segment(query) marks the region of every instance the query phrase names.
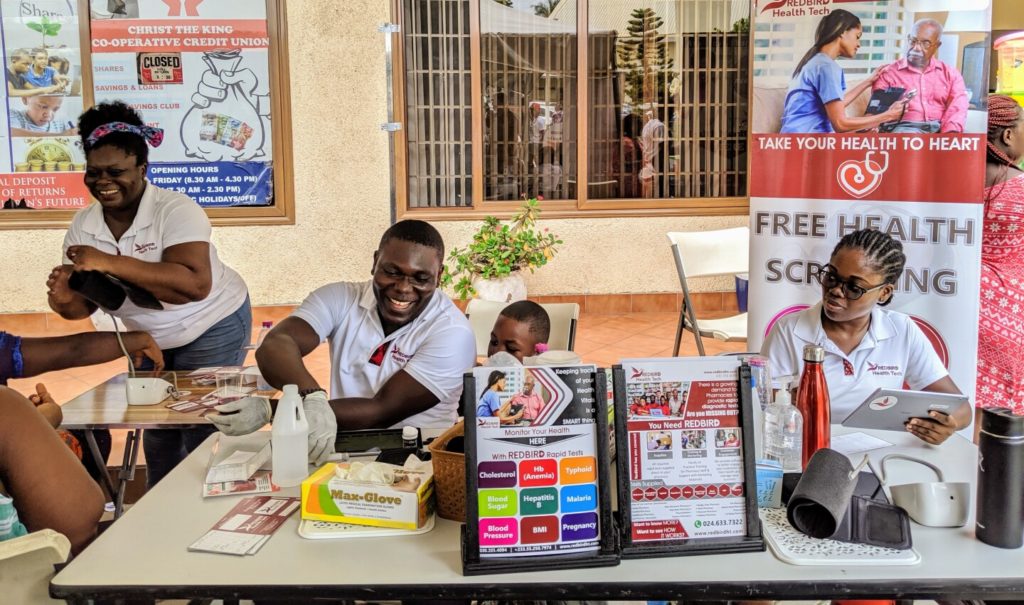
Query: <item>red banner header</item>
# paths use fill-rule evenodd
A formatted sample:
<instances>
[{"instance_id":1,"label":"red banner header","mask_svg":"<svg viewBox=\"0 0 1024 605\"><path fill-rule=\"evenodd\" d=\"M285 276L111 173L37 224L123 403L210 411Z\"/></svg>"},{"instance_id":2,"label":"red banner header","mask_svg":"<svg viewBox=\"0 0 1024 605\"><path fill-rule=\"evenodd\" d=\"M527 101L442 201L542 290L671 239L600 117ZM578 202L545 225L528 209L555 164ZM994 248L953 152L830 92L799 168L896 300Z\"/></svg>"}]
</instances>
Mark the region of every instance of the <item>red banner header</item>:
<instances>
[{"instance_id":1,"label":"red banner header","mask_svg":"<svg viewBox=\"0 0 1024 605\"><path fill-rule=\"evenodd\" d=\"M266 20L254 19L213 19L203 21L166 19L92 20L92 51L100 53L125 52L162 52L207 51L229 49L262 49L270 47Z\"/></svg>"},{"instance_id":2,"label":"red banner header","mask_svg":"<svg viewBox=\"0 0 1024 605\"><path fill-rule=\"evenodd\" d=\"M750 179L751 197L934 202L949 203L982 203L985 168L984 134L915 135L899 134L886 135L784 134L784 135L752 135L752 169Z\"/></svg>"}]
</instances>

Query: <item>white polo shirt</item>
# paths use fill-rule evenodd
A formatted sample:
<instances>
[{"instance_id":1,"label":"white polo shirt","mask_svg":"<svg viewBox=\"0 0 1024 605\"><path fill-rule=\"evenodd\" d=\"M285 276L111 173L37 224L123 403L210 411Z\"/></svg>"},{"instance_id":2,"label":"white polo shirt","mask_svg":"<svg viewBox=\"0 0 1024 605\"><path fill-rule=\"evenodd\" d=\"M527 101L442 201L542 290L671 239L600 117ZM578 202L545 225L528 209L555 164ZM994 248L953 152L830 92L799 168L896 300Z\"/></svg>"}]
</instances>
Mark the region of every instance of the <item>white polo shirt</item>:
<instances>
[{"instance_id":1,"label":"white polo shirt","mask_svg":"<svg viewBox=\"0 0 1024 605\"><path fill-rule=\"evenodd\" d=\"M826 335L821 322L821 302L805 310L783 317L773 327L762 347L761 354L769 358L773 376L800 375L803 369L803 347L807 344L821 344L825 352L823 367L829 390L832 423L840 423L877 388L902 389L905 382L912 390L920 390L949 374L930 342L910 317L905 314L876 307L872 310L869 328L860 343L847 357Z\"/></svg>"},{"instance_id":2,"label":"white polo shirt","mask_svg":"<svg viewBox=\"0 0 1024 605\"><path fill-rule=\"evenodd\" d=\"M186 195L147 183L136 216L132 224L119 240L115 240L103 218L102 206L97 202L76 213L64 239L62 263L71 264L65 253L71 245L88 245L106 253L132 257L143 261L156 263L161 261L164 249L179 244L194 242L209 242L212 285L209 295L202 300L177 305L163 302L164 310L141 309L129 300L111 314L121 319L127 330L148 331L162 349L171 349L191 343L213 325L237 310L243 303L247 294L247 287L239 274L221 262L211 241L212 227L203 209Z\"/></svg>"},{"instance_id":3,"label":"white polo shirt","mask_svg":"<svg viewBox=\"0 0 1024 605\"><path fill-rule=\"evenodd\" d=\"M402 369L437 397L439 402L431 408L395 424L394 428L408 425L423 428L442 428L450 426L456 421L458 402L461 395L463 374L474 365L476 353L475 339L468 320L442 291L435 291L425 309L411 322L386 336L380 321L371 281L358 283L340 282L326 285L312 292L292 315L307 322L321 338L329 341L331 362L331 398L373 397L394 374ZM383 356L372 359L375 353L385 345Z\"/></svg>"}]
</instances>

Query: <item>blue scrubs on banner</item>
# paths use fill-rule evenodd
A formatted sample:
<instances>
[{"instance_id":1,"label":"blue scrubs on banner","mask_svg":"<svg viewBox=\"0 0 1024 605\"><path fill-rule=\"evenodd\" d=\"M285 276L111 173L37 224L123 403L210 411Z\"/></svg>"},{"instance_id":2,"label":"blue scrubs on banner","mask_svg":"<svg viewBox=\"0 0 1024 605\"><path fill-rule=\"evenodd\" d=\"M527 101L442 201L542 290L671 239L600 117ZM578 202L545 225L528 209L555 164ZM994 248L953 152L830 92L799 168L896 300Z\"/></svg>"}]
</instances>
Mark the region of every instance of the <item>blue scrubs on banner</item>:
<instances>
[{"instance_id":1,"label":"blue scrubs on banner","mask_svg":"<svg viewBox=\"0 0 1024 605\"><path fill-rule=\"evenodd\" d=\"M826 103L842 99L846 90L845 77L842 69L836 61L823 53L818 53L806 63L797 76L791 81L786 98L782 119L781 133L830 133L834 132L825 108Z\"/></svg>"}]
</instances>

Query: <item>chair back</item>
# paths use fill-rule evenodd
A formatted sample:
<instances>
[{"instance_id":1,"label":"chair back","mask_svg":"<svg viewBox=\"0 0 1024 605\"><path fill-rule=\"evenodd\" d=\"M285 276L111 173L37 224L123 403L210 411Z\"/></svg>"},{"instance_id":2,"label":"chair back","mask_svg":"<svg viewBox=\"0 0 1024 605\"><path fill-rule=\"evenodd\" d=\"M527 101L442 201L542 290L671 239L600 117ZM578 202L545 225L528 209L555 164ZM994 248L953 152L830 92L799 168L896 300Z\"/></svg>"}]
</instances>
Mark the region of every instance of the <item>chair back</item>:
<instances>
[{"instance_id":1,"label":"chair back","mask_svg":"<svg viewBox=\"0 0 1024 605\"><path fill-rule=\"evenodd\" d=\"M553 350L573 350L579 313L579 305L575 303L547 303L541 305L549 315L551 326L548 342L549 348ZM486 357L492 328L499 314L509 303L471 299L467 305L466 316L470 323L475 337L478 357Z\"/></svg>"},{"instance_id":2,"label":"chair back","mask_svg":"<svg viewBox=\"0 0 1024 605\"><path fill-rule=\"evenodd\" d=\"M677 261L677 269L681 269L680 279L720 275L727 275L747 272L749 267L749 227L740 227L728 229L696 232L671 232L667 234Z\"/></svg>"},{"instance_id":3,"label":"chair back","mask_svg":"<svg viewBox=\"0 0 1024 605\"><path fill-rule=\"evenodd\" d=\"M49 597L49 583L55 573L54 565L65 562L69 555L71 546L69 540L61 533L48 529L44 529L0 543L0 591L4 603L64 603L63 600L54 600Z\"/></svg>"}]
</instances>

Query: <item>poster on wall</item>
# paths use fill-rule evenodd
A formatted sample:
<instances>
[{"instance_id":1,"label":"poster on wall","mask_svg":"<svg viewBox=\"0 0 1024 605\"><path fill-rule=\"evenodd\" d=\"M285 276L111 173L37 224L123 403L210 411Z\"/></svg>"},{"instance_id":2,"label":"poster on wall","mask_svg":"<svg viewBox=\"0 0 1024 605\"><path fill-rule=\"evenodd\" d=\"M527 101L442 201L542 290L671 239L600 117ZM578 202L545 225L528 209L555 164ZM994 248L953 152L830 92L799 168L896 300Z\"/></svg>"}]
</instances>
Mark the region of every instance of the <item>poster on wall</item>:
<instances>
[{"instance_id":1,"label":"poster on wall","mask_svg":"<svg viewBox=\"0 0 1024 605\"><path fill-rule=\"evenodd\" d=\"M604 375L591 365L556 367L477 367L468 381L470 397L464 396L467 430L467 546L464 550L464 573L483 573L498 568L506 572L555 566L576 567L615 564L608 463L606 412L603 395Z\"/></svg>"},{"instance_id":2,"label":"poster on wall","mask_svg":"<svg viewBox=\"0 0 1024 605\"><path fill-rule=\"evenodd\" d=\"M986 98L988 67L970 51L987 43L991 8L988 0L822 0L812 3L789 0L757 0L754 16L755 37L750 216L751 238L749 344L756 351L775 322L784 315L802 310L821 300L820 274L837 242L850 232L865 228L879 229L902 242L908 261L897 281L892 309L911 315L933 346L963 392L974 393L984 170L985 166ZM836 28L854 32L824 52L814 50L816 33ZM832 99L825 111L814 99Z\"/></svg>"},{"instance_id":3,"label":"poster on wall","mask_svg":"<svg viewBox=\"0 0 1024 605\"><path fill-rule=\"evenodd\" d=\"M269 41L265 3L248 0L91 0L90 21L95 102L121 100L138 110L149 125L164 129L164 143L150 151L149 180L158 186L182 192L204 207L273 205L272 156L269 85Z\"/></svg>"},{"instance_id":4,"label":"poster on wall","mask_svg":"<svg viewBox=\"0 0 1024 605\"><path fill-rule=\"evenodd\" d=\"M86 206L90 198L82 179L85 160L75 123L83 108L81 56L77 2L65 0L1 0L0 5L0 20L6 76L5 97L7 121L0 129L0 200L5 208L54 209L76 209Z\"/></svg>"},{"instance_id":5,"label":"poster on wall","mask_svg":"<svg viewBox=\"0 0 1024 605\"><path fill-rule=\"evenodd\" d=\"M618 490L622 556L626 557L665 556L692 553L757 551L764 549L752 483L754 470L753 433L749 389L741 390L741 363L736 357L703 357L699 358L624 359L615 369Z\"/></svg>"}]
</instances>

